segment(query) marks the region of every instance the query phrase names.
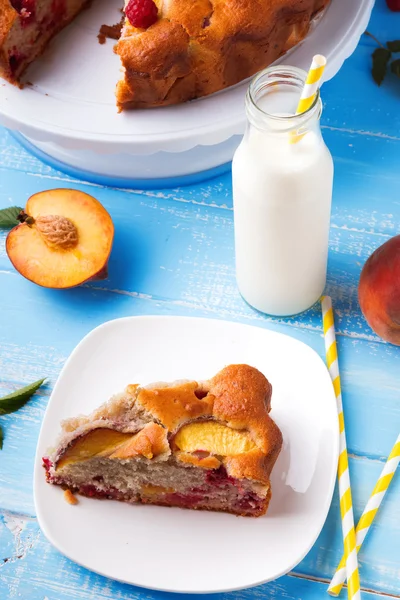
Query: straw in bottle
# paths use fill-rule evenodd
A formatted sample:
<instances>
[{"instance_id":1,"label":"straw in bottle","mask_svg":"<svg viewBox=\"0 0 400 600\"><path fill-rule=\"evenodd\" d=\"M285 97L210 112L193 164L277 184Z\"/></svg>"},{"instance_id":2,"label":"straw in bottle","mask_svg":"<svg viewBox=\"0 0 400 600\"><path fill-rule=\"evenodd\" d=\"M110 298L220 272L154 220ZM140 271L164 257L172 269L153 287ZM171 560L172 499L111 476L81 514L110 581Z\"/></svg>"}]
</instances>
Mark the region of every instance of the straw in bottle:
<instances>
[{"instance_id":1,"label":"straw in bottle","mask_svg":"<svg viewBox=\"0 0 400 600\"><path fill-rule=\"evenodd\" d=\"M340 436L340 451L338 469L338 481L340 501L340 506L344 547L348 585L348 600L360 600L361 596L356 545L356 538L354 526L354 520L346 440L344 419L337 349L332 303L330 297L324 296L321 300L327 365L331 376L337 402Z\"/></svg>"},{"instance_id":2,"label":"straw in bottle","mask_svg":"<svg viewBox=\"0 0 400 600\"><path fill-rule=\"evenodd\" d=\"M296 113L297 115L306 112L312 105L314 101L321 84L322 77L326 66L326 58L322 55L314 55L305 83L297 108Z\"/></svg>"},{"instance_id":3,"label":"straw in bottle","mask_svg":"<svg viewBox=\"0 0 400 600\"><path fill-rule=\"evenodd\" d=\"M296 115L299 115L307 111L312 105L315 100L318 90L321 84L322 77L326 66L326 58L321 55L315 55L313 58L297 107L296 111ZM293 132L290 136L290 143L294 144L300 141L304 135Z\"/></svg>"},{"instance_id":4,"label":"straw in bottle","mask_svg":"<svg viewBox=\"0 0 400 600\"><path fill-rule=\"evenodd\" d=\"M358 552L362 544L377 513L383 499L392 480L400 461L400 434L395 443L367 504L364 510L356 529L356 544ZM328 589L328 593L334 596L338 596L346 579L346 570L345 557L342 558Z\"/></svg>"}]
</instances>

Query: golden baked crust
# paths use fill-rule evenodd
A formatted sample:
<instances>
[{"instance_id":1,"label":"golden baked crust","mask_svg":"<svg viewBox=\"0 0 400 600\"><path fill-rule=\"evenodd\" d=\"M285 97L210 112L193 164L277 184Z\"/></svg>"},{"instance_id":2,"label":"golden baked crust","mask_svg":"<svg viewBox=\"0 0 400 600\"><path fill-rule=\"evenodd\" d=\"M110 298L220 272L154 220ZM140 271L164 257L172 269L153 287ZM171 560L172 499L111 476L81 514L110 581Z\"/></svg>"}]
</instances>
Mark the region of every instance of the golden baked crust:
<instances>
[{"instance_id":1,"label":"golden baked crust","mask_svg":"<svg viewBox=\"0 0 400 600\"><path fill-rule=\"evenodd\" d=\"M132 438L129 442L116 449L109 457L114 458L125 459L137 456L142 456L150 460L157 456L170 454L170 447L168 442L166 429L157 423L148 423L136 434Z\"/></svg>"},{"instance_id":2,"label":"golden baked crust","mask_svg":"<svg viewBox=\"0 0 400 600\"><path fill-rule=\"evenodd\" d=\"M171 433L175 432L179 426L194 419L207 416L212 415L212 410L214 398L209 395L202 399L196 397L196 392L199 388L198 382L185 382L183 383L169 387L139 388L136 398L136 403L141 406L162 424Z\"/></svg>"},{"instance_id":3,"label":"golden baked crust","mask_svg":"<svg viewBox=\"0 0 400 600\"><path fill-rule=\"evenodd\" d=\"M229 475L238 479L246 478L268 484L271 471L282 447L282 436L278 427L269 416L271 401L272 387L263 374L256 369L247 365L230 365L218 373L214 378L202 384L195 382L189 382L173 387L146 389L139 389L135 402L152 414L172 435L185 424L199 418L204 419L211 418L226 425L231 429L248 431L256 444L257 448L248 452L234 456L225 456L223 460ZM209 463L202 460L191 459L178 453L177 457L184 461L207 468Z\"/></svg>"},{"instance_id":4,"label":"golden baked crust","mask_svg":"<svg viewBox=\"0 0 400 600\"><path fill-rule=\"evenodd\" d=\"M304 39L316 14L328 5L330 0L245 0L171 0L167 2L156 0L159 10L159 17L156 23L146 30L139 30L126 23L122 36L116 46L116 51L120 56L125 71L124 78L118 83L116 94L119 108L141 108L175 104L211 94L240 82L272 63L281 55Z\"/></svg>"},{"instance_id":5,"label":"golden baked crust","mask_svg":"<svg viewBox=\"0 0 400 600\"><path fill-rule=\"evenodd\" d=\"M282 436L281 432L275 423L269 416L271 405L272 386L262 373L256 369L245 365L230 365L217 374L210 382L210 393L215 396L213 414L216 419L226 421L227 425L234 429L245 429L250 432L258 448L247 453L236 456L226 456L226 467L229 474L233 477L251 479L265 483L269 482L270 474L282 447Z\"/></svg>"},{"instance_id":6,"label":"golden baked crust","mask_svg":"<svg viewBox=\"0 0 400 600\"><path fill-rule=\"evenodd\" d=\"M12 7L9 0L0 0L0 13L1 17L0 24L0 47L8 34L8 33L11 28L13 23L18 17L18 13Z\"/></svg>"},{"instance_id":7,"label":"golden baked crust","mask_svg":"<svg viewBox=\"0 0 400 600\"><path fill-rule=\"evenodd\" d=\"M64 437L56 454L52 459L56 467L65 462L66 453L85 436L106 429L120 431L123 443L108 453L108 457L126 459L140 456L149 459L167 460L171 453L178 462L205 469L217 469L222 465L226 468L228 475L237 479L247 479L268 485L271 471L282 447L282 436L278 427L270 417L272 387L264 375L252 366L241 364L227 366L211 379L205 382L187 381L170 384L156 384L143 388L135 384L127 387L124 395L116 397L88 417L74 418L63 423ZM220 454L211 450L206 452L192 452L178 447L175 441L178 433L191 423L220 423L224 432L228 429L248 437L246 451L228 451L234 441L228 440L227 451ZM215 435L214 429L208 437Z\"/></svg>"}]
</instances>

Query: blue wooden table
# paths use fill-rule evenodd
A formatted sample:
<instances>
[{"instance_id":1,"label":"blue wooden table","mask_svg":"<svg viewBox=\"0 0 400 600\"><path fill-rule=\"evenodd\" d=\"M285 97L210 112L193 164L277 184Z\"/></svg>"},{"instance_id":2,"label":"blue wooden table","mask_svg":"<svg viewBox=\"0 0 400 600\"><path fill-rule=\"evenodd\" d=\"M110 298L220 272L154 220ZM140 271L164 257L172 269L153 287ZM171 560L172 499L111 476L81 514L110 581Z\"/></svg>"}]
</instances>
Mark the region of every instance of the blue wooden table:
<instances>
[{"instance_id":1,"label":"blue wooden table","mask_svg":"<svg viewBox=\"0 0 400 600\"><path fill-rule=\"evenodd\" d=\"M35 448L41 422L51 390L69 353L85 334L106 320L129 315L165 314L201 316L239 321L284 332L309 344L323 356L324 352L320 314L316 308L297 318L275 320L257 315L241 299L236 288L233 255L233 218L230 174L195 186L157 191L120 191L80 182L52 169L25 152L4 129L0 129L0 207L25 204L28 197L39 190L60 187L79 188L97 197L110 212L116 226L116 237L107 280L66 291L45 290L27 281L15 272L5 254L3 233L0 242L0 395L47 375L49 383L18 413L0 418L5 432L4 450L0 453L0 599L55 600L157 599L167 595L143 590L110 581L75 565L50 546L37 525L33 501L32 478ZM370 57L375 43L365 36L337 77L322 88L325 108L322 120L323 133L334 158L336 171L329 256L328 289L335 307L356 518L361 512L400 429L400 348L385 344L371 332L360 312L357 299L357 285L361 267L371 252L400 229L400 81L392 77L379 89L370 77ZM365 598L400 597L400 474L396 477L360 554L360 575ZM222 595L227 598L282 597L292 600L326 598L327 584L342 553L337 491L325 526L313 549L294 571L281 579L252 590ZM377 0L369 30L383 41L400 38L400 14L390 13L383 0Z\"/></svg>"}]
</instances>

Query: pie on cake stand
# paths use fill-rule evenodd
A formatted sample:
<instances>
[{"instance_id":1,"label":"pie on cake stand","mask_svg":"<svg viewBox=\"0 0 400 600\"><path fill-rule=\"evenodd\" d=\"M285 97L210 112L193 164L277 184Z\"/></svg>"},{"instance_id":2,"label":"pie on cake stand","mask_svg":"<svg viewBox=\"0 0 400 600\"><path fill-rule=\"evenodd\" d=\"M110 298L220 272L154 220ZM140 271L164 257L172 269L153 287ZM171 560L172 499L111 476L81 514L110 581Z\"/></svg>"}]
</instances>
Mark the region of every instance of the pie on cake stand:
<instances>
[{"instance_id":1,"label":"pie on cake stand","mask_svg":"<svg viewBox=\"0 0 400 600\"><path fill-rule=\"evenodd\" d=\"M125 187L159 187L197 181L228 168L245 126L244 97L248 81L201 99L158 109L125 111L118 114L115 108L114 90L120 67L119 57L112 51L113 41L100 45L96 37L101 24L119 21L121 0L98 0L91 8L81 13L73 23L56 37L46 52L27 70L26 79L34 84L21 90L7 82L0 86L0 123L13 131L20 142L51 165L79 178L104 184ZM345 60L354 50L368 23L374 0L332 0L330 4L306 39L278 61L307 69L313 53L322 53L329 59L325 80L334 76ZM99 78L99 62L103 66Z\"/></svg>"}]
</instances>

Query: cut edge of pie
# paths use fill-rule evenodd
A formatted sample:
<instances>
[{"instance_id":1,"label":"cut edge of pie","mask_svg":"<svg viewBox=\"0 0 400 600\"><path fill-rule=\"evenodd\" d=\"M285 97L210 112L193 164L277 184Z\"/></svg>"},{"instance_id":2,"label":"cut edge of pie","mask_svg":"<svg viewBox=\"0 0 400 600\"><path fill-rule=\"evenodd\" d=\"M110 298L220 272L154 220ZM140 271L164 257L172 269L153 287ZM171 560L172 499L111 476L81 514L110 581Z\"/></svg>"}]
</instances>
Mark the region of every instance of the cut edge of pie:
<instances>
[{"instance_id":1,"label":"cut edge of pie","mask_svg":"<svg viewBox=\"0 0 400 600\"><path fill-rule=\"evenodd\" d=\"M84 496L119 500L127 502L221 511L244 516L259 516L266 513L271 496L270 474L282 447L282 433L269 415L272 388L265 376L256 369L247 365L229 365L207 382L179 381L170 384L160 383L144 386L132 385L88 416L70 419L64 422L62 434L55 448L43 458L47 481Z\"/></svg>"},{"instance_id":2,"label":"cut edge of pie","mask_svg":"<svg viewBox=\"0 0 400 600\"><path fill-rule=\"evenodd\" d=\"M89 6L92 0L0 0L0 76L13 84L21 85L21 78L28 66L43 53L52 38L74 20L77 15L85 8Z\"/></svg>"}]
</instances>

